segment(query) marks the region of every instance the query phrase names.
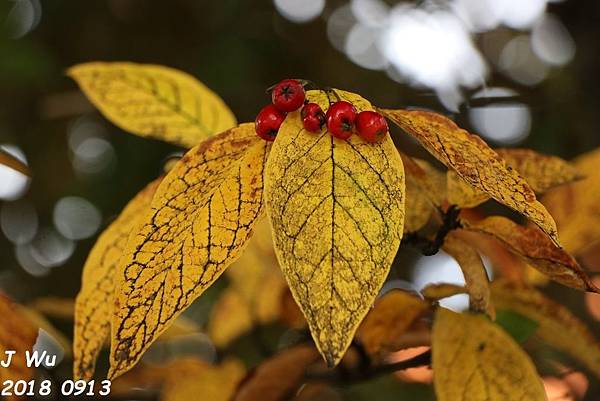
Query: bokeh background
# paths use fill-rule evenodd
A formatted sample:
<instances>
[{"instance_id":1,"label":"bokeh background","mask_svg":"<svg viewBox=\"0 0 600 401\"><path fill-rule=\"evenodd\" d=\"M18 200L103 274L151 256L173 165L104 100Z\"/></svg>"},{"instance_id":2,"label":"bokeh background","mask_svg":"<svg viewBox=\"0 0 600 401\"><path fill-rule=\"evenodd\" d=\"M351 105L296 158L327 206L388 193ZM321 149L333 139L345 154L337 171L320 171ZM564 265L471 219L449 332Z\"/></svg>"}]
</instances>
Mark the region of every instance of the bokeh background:
<instances>
[{"instance_id":1,"label":"bokeh background","mask_svg":"<svg viewBox=\"0 0 600 401\"><path fill-rule=\"evenodd\" d=\"M161 142L146 140L125 133L101 117L63 72L73 64L96 60L153 63L176 67L196 76L223 97L241 121L252 121L257 111L269 101L264 89L285 77L307 78L323 86L333 86L357 92L378 105L392 107L425 107L451 116L462 126L483 136L491 145L527 147L568 159L600 145L600 2L592 0L463 0L415 1L367 0L225 0L215 1L180 0L164 1L123 0L3 0L0 5L0 146L26 161L33 173L32 180L0 165L0 289L23 303L42 296L74 297L78 290L83 262L98 234L138 190L162 171L164 162L182 150ZM419 288L433 279L461 280L460 271L451 258L443 254L426 260L410 254L394 266L398 277ZM581 294L550 285L549 291L599 331L597 323L590 317ZM394 130L395 141L413 155L425 156L414 143ZM380 400L385 400L385 386L379 386ZM450 304L460 308L465 299L454 300ZM586 399L597 399L598 392L588 394Z\"/></svg>"}]
</instances>

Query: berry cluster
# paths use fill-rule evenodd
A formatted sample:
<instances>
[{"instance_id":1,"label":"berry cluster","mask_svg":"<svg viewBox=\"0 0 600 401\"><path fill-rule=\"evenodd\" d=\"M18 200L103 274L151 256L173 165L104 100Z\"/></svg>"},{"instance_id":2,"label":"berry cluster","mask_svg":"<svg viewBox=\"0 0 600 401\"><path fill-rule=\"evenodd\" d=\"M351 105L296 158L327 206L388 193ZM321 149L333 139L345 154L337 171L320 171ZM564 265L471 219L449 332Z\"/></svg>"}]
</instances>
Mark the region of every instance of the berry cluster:
<instances>
[{"instance_id":1,"label":"berry cluster","mask_svg":"<svg viewBox=\"0 0 600 401\"><path fill-rule=\"evenodd\" d=\"M267 141L274 141L278 131L288 112L296 111L303 105L300 115L305 129L310 132L319 132L326 125L329 132L335 137L341 139L348 139L356 128L358 135L368 142L376 142L382 139L388 130L388 126L384 117L375 111L363 111L357 114L355 108L351 103L339 100L331 104L326 114L318 104L306 102L304 87L300 81L292 79L285 79L272 88L272 103L260 110L255 121L255 128L258 136Z\"/></svg>"}]
</instances>

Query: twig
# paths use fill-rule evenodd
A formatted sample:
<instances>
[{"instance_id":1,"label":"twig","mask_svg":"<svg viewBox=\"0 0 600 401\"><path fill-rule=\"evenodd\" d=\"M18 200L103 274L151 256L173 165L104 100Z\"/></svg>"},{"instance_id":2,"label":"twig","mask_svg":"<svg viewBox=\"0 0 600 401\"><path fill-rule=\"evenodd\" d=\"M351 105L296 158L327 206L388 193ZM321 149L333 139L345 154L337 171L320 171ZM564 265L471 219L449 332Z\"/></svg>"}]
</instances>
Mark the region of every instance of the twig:
<instances>
[{"instance_id":1,"label":"twig","mask_svg":"<svg viewBox=\"0 0 600 401\"><path fill-rule=\"evenodd\" d=\"M426 256L431 256L436 254L442 246L447 235L453 230L461 227L461 224L458 218L461 209L452 204L443 214L443 221L436 234L433 240L421 236L417 233L407 233L402 240L402 244L408 244L416 247L420 249L422 254Z\"/></svg>"},{"instance_id":2,"label":"twig","mask_svg":"<svg viewBox=\"0 0 600 401\"><path fill-rule=\"evenodd\" d=\"M385 365L374 366L367 370L359 371L352 371L348 370L342 371L339 369L323 372L307 372L306 376L306 380L325 381L346 383L351 382L360 382L398 371L416 367L429 365L431 362L431 352L428 350L410 359Z\"/></svg>"}]
</instances>

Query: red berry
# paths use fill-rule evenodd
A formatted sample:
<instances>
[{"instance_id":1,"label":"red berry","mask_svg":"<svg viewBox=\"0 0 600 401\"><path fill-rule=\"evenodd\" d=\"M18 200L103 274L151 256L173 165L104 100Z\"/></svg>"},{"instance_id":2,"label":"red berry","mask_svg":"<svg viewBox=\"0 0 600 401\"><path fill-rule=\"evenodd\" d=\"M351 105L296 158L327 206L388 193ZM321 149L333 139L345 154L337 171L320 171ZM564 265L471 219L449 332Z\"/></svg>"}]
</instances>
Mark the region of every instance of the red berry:
<instances>
[{"instance_id":1,"label":"red berry","mask_svg":"<svg viewBox=\"0 0 600 401\"><path fill-rule=\"evenodd\" d=\"M325 114L319 105L315 103L308 103L301 109L301 116L304 128L311 132L316 132L320 131L322 127L325 123Z\"/></svg>"},{"instance_id":2,"label":"red berry","mask_svg":"<svg viewBox=\"0 0 600 401\"><path fill-rule=\"evenodd\" d=\"M256 118L255 123L255 129L258 136L267 141L274 141L278 131L286 116L286 114L277 109L274 105L270 104L261 109Z\"/></svg>"},{"instance_id":3,"label":"red berry","mask_svg":"<svg viewBox=\"0 0 600 401\"><path fill-rule=\"evenodd\" d=\"M342 139L347 139L351 136L356 116L356 111L354 107L351 103L344 101L337 101L329 107L326 116L327 130L335 137Z\"/></svg>"},{"instance_id":4,"label":"red berry","mask_svg":"<svg viewBox=\"0 0 600 401\"><path fill-rule=\"evenodd\" d=\"M358 133L365 141L373 143L381 140L385 136L388 131L388 125L386 119L380 114L374 111L361 111L356 118L356 126Z\"/></svg>"},{"instance_id":5,"label":"red berry","mask_svg":"<svg viewBox=\"0 0 600 401\"><path fill-rule=\"evenodd\" d=\"M291 112L297 110L303 105L305 97L305 92L302 84L297 80L291 79L287 79L280 82L273 87L272 94L272 103L280 110L284 112Z\"/></svg>"}]
</instances>

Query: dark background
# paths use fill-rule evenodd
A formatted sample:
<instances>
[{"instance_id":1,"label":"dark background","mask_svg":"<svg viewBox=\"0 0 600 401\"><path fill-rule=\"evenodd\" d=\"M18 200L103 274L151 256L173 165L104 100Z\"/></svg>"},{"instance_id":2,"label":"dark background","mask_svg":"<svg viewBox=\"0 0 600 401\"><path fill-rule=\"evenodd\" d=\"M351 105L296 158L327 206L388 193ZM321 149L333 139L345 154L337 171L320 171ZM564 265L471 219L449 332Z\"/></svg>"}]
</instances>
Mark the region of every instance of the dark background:
<instances>
[{"instance_id":1,"label":"dark background","mask_svg":"<svg viewBox=\"0 0 600 401\"><path fill-rule=\"evenodd\" d=\"M326 17L344 1L329 1L321 17L305 24L296 24L281 17L270 1L242 0L201 1L193 0L152 1L138 0L104 1L55 0L42 2L41 20L34 30L15 40L4 23L0 41L0 144L16 144L25 154L34 176L29 189L21 200L33 205L39 217L39 227L52 227L54 205L63 196L79 196L93 203L102 214L101 228L105 227L135 193L160 172L165 158L179 149L158 141L146 140L123 132L102 118L78 92L76 86L64 73L69 66L86 61L130 61L168 65L195 75L224 98L240 121L252 121L256 113L268 100L264 90L282 78L301 77L326 85L358 92L377 105L392 107L420 106L447 113L431 90L396 83L381 72L362 69L333 47L327 39ZM529 137L516 145L568 158L600 146L600 3L592 0L582 1L568 0L548 5L548 11L560 18L576 44L576 55L567 65L552 69L539 85L527 86L518 83L492 68L487 84L514 89L531 111L532 123ZM24 271L16 257L14 244L0 234L0 288L22 302L44 295L73 297L78 291L82 266L96 236L78 241L72 257L39 278ZM73 156L69 147L69 132L81 116L98 124L115 152L108 166L96 174L78 174L72 163ZM556 293L584 315L580 294L555 288ZM412 153L423 155L413 144L394 132L395 139ZM0 0L0 22L7 16L15 2ZM453 116L461 126L473 129L464 110ZM520 32L498 27L492 34L516 35ZM475 35L475 43L479 45L486 35Z\"/></svg>"}]
</instances>

